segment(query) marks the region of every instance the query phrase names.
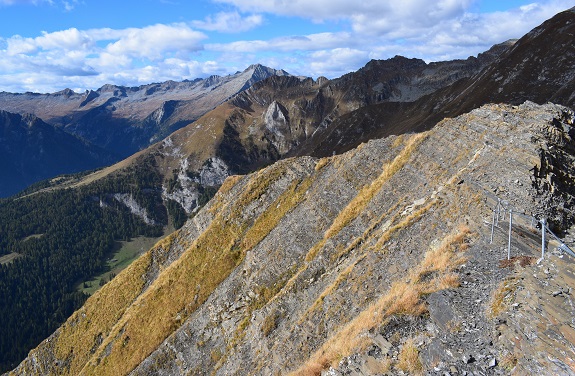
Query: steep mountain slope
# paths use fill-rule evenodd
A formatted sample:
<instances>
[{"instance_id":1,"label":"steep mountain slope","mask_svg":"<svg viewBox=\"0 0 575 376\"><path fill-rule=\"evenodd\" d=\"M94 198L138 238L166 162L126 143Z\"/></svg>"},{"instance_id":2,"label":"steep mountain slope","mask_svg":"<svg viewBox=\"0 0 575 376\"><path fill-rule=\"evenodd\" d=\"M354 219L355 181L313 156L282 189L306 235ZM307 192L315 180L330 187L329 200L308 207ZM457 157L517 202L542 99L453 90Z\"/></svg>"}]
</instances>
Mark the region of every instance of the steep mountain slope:
<instances>
[{"instance_id":1,"label":"steep mountain slope","mask_svg":"<svg viewBox=\"0 0 575 376\"><path fill-rule=\"evenodd\" d=\"M548 42L555 39L560 42L569 39L575 19L573 10L561 13L525 36L518 42L510 41L496 46L476 58L427 64L421 60L398 57L383 61L372 61L358 71L330 81L321 77L317 80L275 76L261 81L152 148L149 152L156 156L157 164L165 169L160 173L172 182L163 186L164 197L178 202L189 214L196 208L203 176L210 176L211 185L222 182L226 175L248 172L282 157L300 155L326 156L346 151L369 139L425 130L445 117L455 116L489 102L493 99L504 101L514 97L514 102L531 99L543 102L552 98L565 100L564 104L571 105L570 99L557 96L558 92L575 86L575 60L563 60L562 70L550 70L546 90L537 89L540 85L524 72L536 71L542 64L552 66L559 55L568 55L575 52L572 44ZM499 72L514 61L522 61L523 71L508 76L509 83L493 94L487 90L475 90L468 87L489 87L488 82L497 82L493 72ZM529 93L538 93L536 97Z\"/></svg>"},{"instance_id":2,"label":"steep mountain slope","mask_svg":"<svg viewBox=\"0 0 575 376\"><path fill-rule=\"evenodd\" d=\"M464 77L477 73L511 44L498 45L476 58L428 64L418 59L407 59L399 56L385 61L371 61L365 68L332 81L322 78L315 80L290 76L274 76L257 83L191 124L176 132L130 161L137 165L141 159L153 156L159 174L167 180L162 187L164 199L176 201L188 214L196 210L203 188L220 185L228 174L248 173L290 154L314 153L314 150L300 149L314 134L326 132L325 127L351 111L364 108L370 104L393 101L404 103L445 87ZM359 143L359 133L348 137L350 143ZM92 179L104 176L100 173L87 178Z\"/></svg>"},{"instance_id":3,"label":"steep mountain slope","mask_svg":"<svg viewBox=\"0 0 575 376\"><path fill-rule=\"evenodd\" d=\"M100 167L102 163L111 163L114 159L111 154L101 149L48 124L33 115L19 115L0 110L0 170L0 198L15 194L34 182L65 173L72 173Z\"/></svg>"},{"instance_id":4,"label":"steep mountain slope","mask_svg":"<svg viewBox=\"0 0 575 376\"><path fill-rule=\"evenodd\" d=\"M528 100L541 104L550 101L575 108L575 46L572 42L575 31L575 7L558 14L531 31L507 49L503 50L487 68L473 75L465 77L451 85L411 102L394 102L371 105L340 117L326 126L322 132L317 132L293 154L323 156L345 151L368 139L406 132L426 130L446 117L454 117L487 103L509 103L518 104Z\"/></svg>"},{"instance_id":5,"label":"steep mountain slope","mask_svg":"<svg viewBox=\"0 0 575 376\"><path fill-rule=\"evenodd\" d=\"M506 369L490 362L504 355L491 334L498 322L487 314L494 308L486 299L506 274L494 265L506 253L499 251L507 239L506 232L497 230L494 244L489 246L489 223L497 196L521 212L550 217L555 230L565 230L574 223L573 186L563 183L573 179L573 111L554 105L539 106L529 102L518 107L490 105L441 123L428 132L371 141L343 155L320 159L305 157L283 160L252 175L229 177L214 198L176 233L158 244L93 296L11 374L95 374L99 375L204 374L316 374L332 365L331 375L355 361L373 372L426 371L441 372L452 367L469 372L507 373ZM516 241L513 252L538 252L539 242ZM563 202L562 212L549 206L550 202Z\"/></svg>"},{"instance_id":6,"label":"steep mountain slope","mask_svg":"<svg viewBox=\"0 0 575 376\"><path fill-rule=\"evenodd\" d=\"M106 85L95 91L76 93L69 89L57 93L49 94L25 93L19 94L0 92L0 109L18 113L31 113L51 124L62 128L122 157L126 157L147 146L163 138L175 130L192 122L227 99L257 82L273 75L287 75L286 71L273 69L258 65L252 65L242 72L223 77L217 76L192 81L155 83L138 87L127 87Z\"/></svg>"}]
</instances>

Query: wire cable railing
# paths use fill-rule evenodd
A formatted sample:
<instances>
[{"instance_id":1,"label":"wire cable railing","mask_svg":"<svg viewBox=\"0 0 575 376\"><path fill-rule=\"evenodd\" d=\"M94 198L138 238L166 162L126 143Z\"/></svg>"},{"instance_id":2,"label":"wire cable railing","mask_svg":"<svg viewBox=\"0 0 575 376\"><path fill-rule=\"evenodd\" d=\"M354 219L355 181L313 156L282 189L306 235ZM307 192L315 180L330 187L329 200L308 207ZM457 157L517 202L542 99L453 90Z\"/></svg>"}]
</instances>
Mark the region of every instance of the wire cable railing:
<instances>
[{"instance_id":1,"label":"wire cable railing","mask_svg":"<svg viewBox=\"0 0 575 376\"><path fill-rule=\"evenodd\" d=\"M547 234L551 235L559 244L558 249L574 257L575 257L575 253L555 234L551 230L548 225L546 217L539 219L532 215L520 211L511 207L508 202L497 198L497 203L493 211L493 216L491 226L491 231L490 244L493 243L495 228L499 228L499 222L500 220L504 221L507 213L509 228L508 226L507 249L507 259L511 260L511 252L512 234L514 219L518 220L522 220L526 223L533 229L537 228L536 224L539 223L541 226L540 230L541 234L541 260L544 256L546 251L547 238Z\"/></svg>"}]
</instances>

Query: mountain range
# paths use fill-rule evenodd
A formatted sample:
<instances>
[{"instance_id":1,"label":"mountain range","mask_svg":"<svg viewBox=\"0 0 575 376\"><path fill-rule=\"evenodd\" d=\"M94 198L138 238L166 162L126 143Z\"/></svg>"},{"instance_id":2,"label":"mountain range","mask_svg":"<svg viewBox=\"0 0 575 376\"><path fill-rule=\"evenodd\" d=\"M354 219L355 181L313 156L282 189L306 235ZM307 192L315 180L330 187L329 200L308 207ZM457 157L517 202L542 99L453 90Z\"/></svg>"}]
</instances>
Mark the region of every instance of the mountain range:
<instances>
[{"instance_id":1,"label":"mountain range","mask_svg":"<svg viewBox=\"0 0 575 376\"><path fill-rule=\"evenodd\" d=\"M2 162L0 169L0 173L3 178L0 184L0 197L5 197L16 193L28 186L40 180L51 178L56 175L79 172L99 167L103 164L111 164L115 159L110 153L47 123L31 114L19 115L0 110L0 158Z\"/></svg>"},{"instance_id":2,"label":"mountain range","mask_svg":"<svg viewBox=\"0 0 575 376\"><path fill-rule=\"evenodd\" d=\"M400 57L368 63L364 68L336 79L296 77L259 66L249 67L258 82L212 84L222 77L191 82L158 84L132 89L107 87L81 95L68 91L52 95L0 93L0 107L13 112L31 112L48 122L51 130L70 132L107 151L128 153L158 141L121 162L91 173L48 180L0 204L0 218L18 218L32 208L43 207L42 221L29 217L24 225L0 221L0 251L22 256L0 268L0 298L6 286L37 277L18 274L22 267L47 264L54 254L75 264L75 275L60 274L61 284L53 294L66 303L66 309L52 307L58 319L74 309L80 308L14 370L12 374L316 374L349 374L479 372L494 374L569 371L571 358L548 344L551 337L557 349L570 349L570 331L551 319L548 327L533 329L542 341L529 353L520 352L530 340L519 335L526 320L545 322L540 310L524 311L509 302L523 273L535 275L530 268L512 273L497 266L507 234L498 228L493 247L487 225L498 199L517 212L547 218L554 232L569 237L575 220L573 187L575 71L575 7L553 17L518 40L503 43L474 58L434 63ZM105 269L117 242L145 233L152 237L179 227L87 300L73 292L76 285ZM527 224L518 221L513 249L531 260L541 242ZM204 110L195 112L182 93L199 85L225 88L213 102L203 90ZM24 303L0 313L6 331L35 304L35 292L26 289ZM92 223L90 235L100 247L97 254L73 249L65 236L86 234L85 223ZM115 130L130 136L124 151L112 141ZM0 364L12 369L24 354L20 350ZM34 333L38 341L56 328L51 318L49 329ZM549 272L557 262L552 253L542 264ZM1 333L0 348L9 348L11 335ZM554 352L554 361L536 355L537 351ZM74 202L77 207L62 208L61 202ZM128 123L136 104L140 110Z\"/></svg>"},{"instance_id":3,"label":"mountain range","mask_svg":"<svg viewBox=\"0 0 575 376\"><path fill-rule=\"evenodd\" d=\"M51 94L0 92L0 110L24 116L31 114L57 129L50 132L61 134L67 133L81 139L75 147L70 146L71 138L59 145L48 140L37 145L47 160L58 160L58 164L33 167L34 155L23 154L15 155L4 154L7 168L0 190L0 196L4 197L16 193L32 183L64 173L71 173L105 166L124 158L160 140L174 131L192 122L227 99L257 82L273 75L287 75L286 71L276 70L259 65L252 65L242 72L222 77L218 76L181 82L168 82L132 87L106 85L95 91L91 90L84 93L76 93L69 89ZM7 149L15 145L9 135L0 141L0 147ZM69 158L61 158L63 148L68 150ZM88 161L86 154L93 155ZM7 122L5 114L2 122ZM9 123L2 123L3 128ZM72 154L73 149L77 155Z\"/></svg>"}]
</instances>

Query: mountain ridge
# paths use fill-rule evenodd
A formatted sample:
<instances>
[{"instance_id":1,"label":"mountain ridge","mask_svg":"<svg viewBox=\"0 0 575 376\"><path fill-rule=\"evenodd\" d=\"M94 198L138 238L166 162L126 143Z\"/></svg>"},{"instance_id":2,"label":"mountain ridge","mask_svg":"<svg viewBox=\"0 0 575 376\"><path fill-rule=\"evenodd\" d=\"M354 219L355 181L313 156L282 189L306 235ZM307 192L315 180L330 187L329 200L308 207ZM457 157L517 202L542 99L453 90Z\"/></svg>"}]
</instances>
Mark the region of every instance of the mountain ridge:
<instances>
[{"instance_id":1,"label":"mountain ridge","mask_svg":"<svg viewBox=\"0 0 575 376\"><path fill-rule=\"evenodd\" d=\"M275 74L286 75L287 72L255 64L236 74L225 76L212 76L206 79L179 82L171 81L143 85L136 87L127 87L108 84L96 90L88 90L84 93L76 93L69 88L52 94L0 92L0 109L18 113L32 113L48 123L81 137L98 146L125 157L161 139L180 127L192 122L233 95L249 87L254 83Z\"/></svg>"}]
</instances>

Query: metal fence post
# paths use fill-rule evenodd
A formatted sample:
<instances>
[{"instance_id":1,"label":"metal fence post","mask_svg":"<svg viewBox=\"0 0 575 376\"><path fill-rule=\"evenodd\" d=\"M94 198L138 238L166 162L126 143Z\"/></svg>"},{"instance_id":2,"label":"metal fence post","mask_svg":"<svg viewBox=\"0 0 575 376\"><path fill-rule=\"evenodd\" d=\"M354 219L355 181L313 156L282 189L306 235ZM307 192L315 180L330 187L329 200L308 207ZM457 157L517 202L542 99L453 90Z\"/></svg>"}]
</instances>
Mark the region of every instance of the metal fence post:
<instances>
[{"instance_id":1,"label":"metal fence post","mask_svg":"<svg viewBox=\"0 0 575 376\"><path fill-rule=\"evenodd\" d=\"M497 207L496 209L497 213L496 217L495 226L498 226L499 217L500 215L500 208L501 202L500 198L498 198Z\"/></svg>"},{"instance_id":2,"label":"metal fence post","mask_svg":"<svg viewBox=\"0 0 575 376\"><path fill-rule=\"evenodd\" d=\"M513 213L511 208L509 211L509 225L508 244L508 260L510 260L511 249L511 245L512 227L512 223L513 219L512 217Z\"/></svg>"},{"instance_id":3,"label":"metal fence post","mask_svg":"<svg viewBox=\"0 0 575 376\"><path fill-rule=\"evenodd\" d=\"M542 230L542 237L541 254L541 258L543 259L545 253L546 229L546 220L544 217L541 221L542 227L541 232Z\"/></svg>"},{"instance_id":4,"label":"metal fence post","mask_svg":"<svg viewBox=\"0 0 575 376\"><path fill-rule=\"evenodd\" d=\"M494 231L496 218L497 213L497 209L494 209L493 212L493 216L491 230L490 244L494 243L493 242Z\"/></svg>"}]
</instances>

